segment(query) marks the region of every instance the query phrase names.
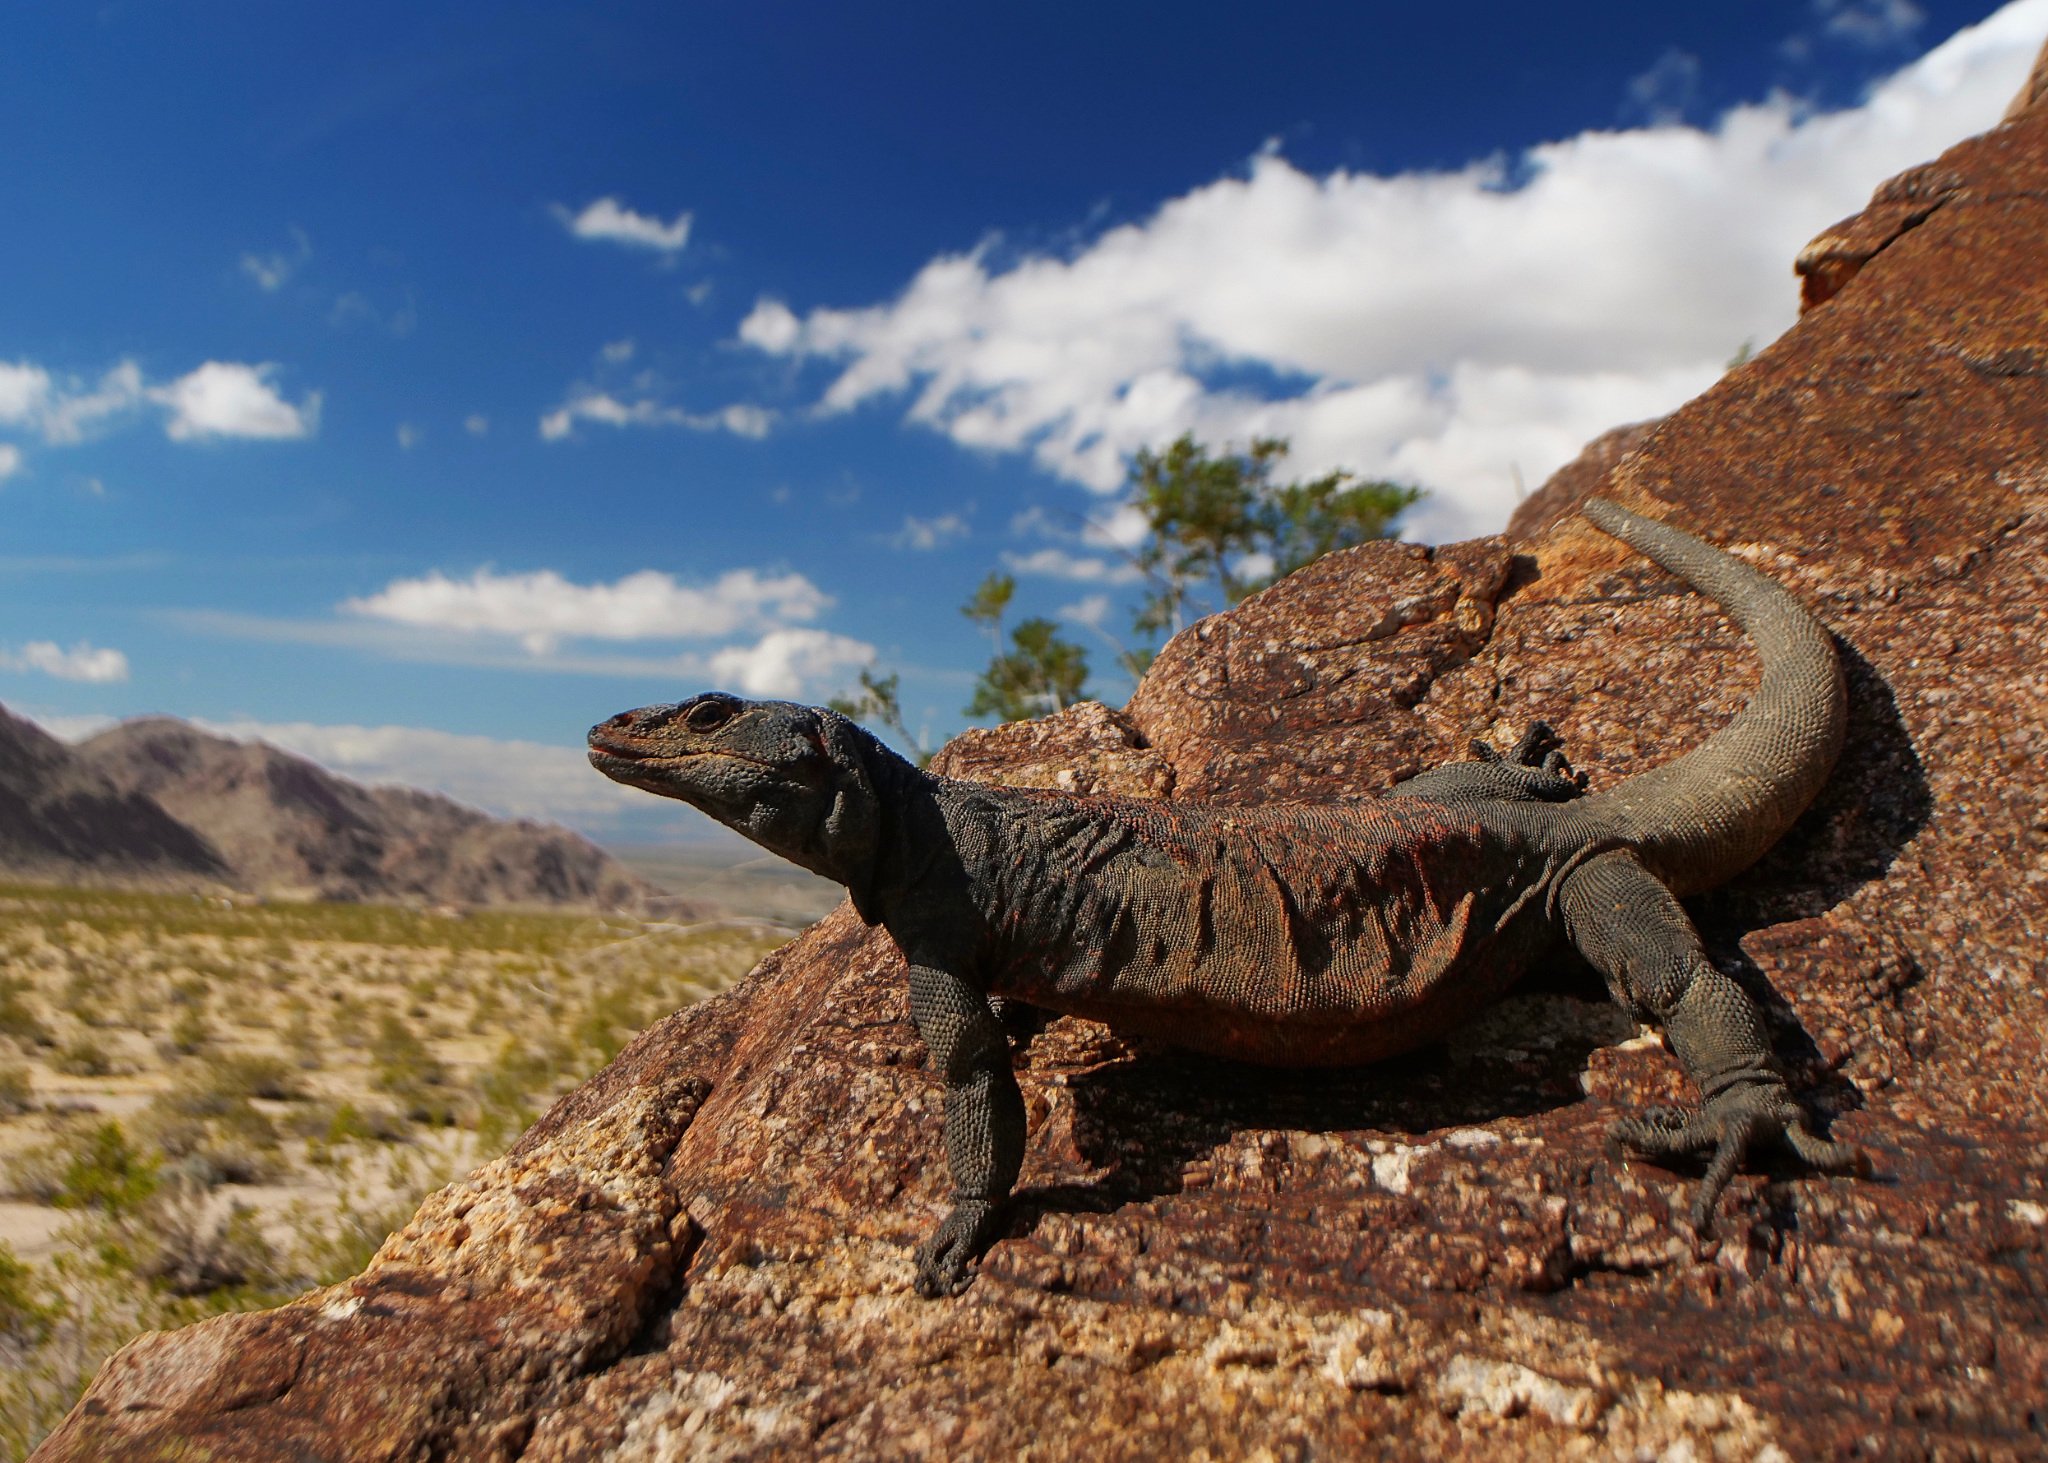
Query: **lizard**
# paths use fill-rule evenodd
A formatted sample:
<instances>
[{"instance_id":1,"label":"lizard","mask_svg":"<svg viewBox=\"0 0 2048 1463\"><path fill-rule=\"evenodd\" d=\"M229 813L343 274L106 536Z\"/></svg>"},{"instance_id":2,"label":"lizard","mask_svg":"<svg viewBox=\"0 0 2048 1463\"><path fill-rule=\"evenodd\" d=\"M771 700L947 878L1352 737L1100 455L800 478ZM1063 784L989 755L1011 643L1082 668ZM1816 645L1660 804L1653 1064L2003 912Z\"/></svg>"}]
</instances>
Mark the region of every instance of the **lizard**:
<instances>
[{"instance_id":1,"label":"lizard","mask_svg":"<svg viewBox=\"0 0 2048 1463\"><path fill-rule=\"evenodd\" d=\"M908 966L910 1014L944 1083L943 1138L953 1189L949 1210L915 1253L915 1287L927 1297L957 1293L998 1233L1025 1152L1026 1118L1001 1012L1007 1002L1078 1015L1203 1053L1280 1066L1352 1064L1393 1056L1441 1038L1558 945L1577 949L1636 1018L1654 1021L1700 1097L1692 1111L1658 1107L1614 1123L1610 1138L1654 1160L1706 1156L1689 1221L1704 1236L1725 1186L1753 1149L1776 1143L1816 1170L1868 1172L1859 1150L1816 1133L1773 1058L1759 1009L1740 985L1712 964L1678 898L1722 883L1762 855L1827 780L1844 738L1847 694L1832 637L1789 592L1745 563L1678 528L1593 498L1585 517L1720 603L1758 648L1762 679L1734 720L1684 755L1591 793L1541 723L1514 748L1427 770L1376 796L1259 805L1082 795L957 781L920 770L836 711L716 692L619 713L589 730L589 761L613 780L689 803L765 848L846 887L858 917L892 937Z\"/></svg>"}]
</instances>

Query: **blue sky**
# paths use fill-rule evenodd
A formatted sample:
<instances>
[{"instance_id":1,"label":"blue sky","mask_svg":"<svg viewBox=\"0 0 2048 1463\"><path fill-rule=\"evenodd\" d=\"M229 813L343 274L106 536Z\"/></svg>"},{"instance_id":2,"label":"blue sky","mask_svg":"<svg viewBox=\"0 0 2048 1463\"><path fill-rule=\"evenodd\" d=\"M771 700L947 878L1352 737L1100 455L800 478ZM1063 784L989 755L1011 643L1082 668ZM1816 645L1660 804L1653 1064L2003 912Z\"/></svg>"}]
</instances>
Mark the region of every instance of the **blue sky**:
<instances>
[{"instance_id":1,"label":"blue sky","mask_svg":"<svg viewBox=\"0 0 2048 1463\"><path fill-rule=\"evenodd\" d=\"M691 815L602 782L575 750L594 719L710 686L822 700L867 665L900 672L909 719L935 738L956 731L986 644L956 608L991 567L1018 573L1020 612L1055 615L1096 651L1098 693L1124 699L1102 636L1125 629L1132 597L1117 490L1128 453L1190 429L1214 443L1285 434L1304 473L1337 465L1430 488L1407 531L1438 540L1497 530L1516 499L1606 426L1670 410L1793 320L1792 253L1889 175L1996 121L2048 29L2048 0L1433 7L1282 5L789 6L113 3L17 8L1 48L0 405L0 701L72 736L117 717L164 711L291 747L357 776L401 779L619 839L689 834Z\"/></svg>"}]
</instances>

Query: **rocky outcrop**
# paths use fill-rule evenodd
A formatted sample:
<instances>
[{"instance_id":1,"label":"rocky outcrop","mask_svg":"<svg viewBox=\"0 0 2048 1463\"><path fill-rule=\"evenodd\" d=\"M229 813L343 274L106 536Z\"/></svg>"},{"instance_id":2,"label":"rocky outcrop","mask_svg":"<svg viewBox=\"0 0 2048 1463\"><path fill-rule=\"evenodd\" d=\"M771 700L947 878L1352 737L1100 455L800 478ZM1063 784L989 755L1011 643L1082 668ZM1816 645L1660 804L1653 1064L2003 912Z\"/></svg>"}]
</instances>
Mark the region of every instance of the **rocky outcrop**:
<instances>
[{"instance_id":1,"label":"rocky outcrop","mask_svg":"<svg viewBox=\"0 0 2048 1463\"><path fill-rule=\"evenodd\" d=\"M910 1248L944 1207L937 1083L909 1025L899 957L843 907L728 994L657 1024L492 1165L434 1199L358 1278L282 1309L140 1341L112 1362L42 1457L391 1458L1596 1456L1601 1457L2039 1456L2048 1446L2048 1199L2042 910L2048 907L2048 672L2040 653L2048 537L2048 117L2039 107L1940 159L1945 201L1849 267L1785 337L1666 421L1607 473L1607 491L1732 547L1812 604L1843 642L1853 697L1847 756L1819 804L1754 871L1695 905L1715 958L1768 1005L1779 1051L1838 1135L1873 1156L1868 1180L1769 1167L1736 1180L1716 1239L1697 1245L1678 1230L1693 1177L1609 1155L1602 1135L1617 1112L1686 1097L1668 1054L1618 1018L1588 974L1560 960L1441 1049L1354 1072L1276 1074L1129 1044L1090 1024L1057 1020L1018 1055L1033 1130L1016 1218L965 1295L929 1303L911 1293ZM1174 641L1123 716L1097 710L965 739L947 754L955 770L1084 768L1086 785L1247 798L1372 787L1544 716L1600 785L1696 744L1740 704L1754 676L1750 651L1716 610L1573 518L1519 545L1371 546L1319 564Z\"/></svg>"},{"instance_id":2,"label":"rocky outcrop","mask_svg":"<svg viewBox=\"0 0 2048 1463\"><path fill-rule=\"evenodd\" d=\"M1584 498L1604 491L1618 466L1648 440L1661 423L1661 418L1613 428L1594 439L1573 460L1557 471L1534 493L1523 499L1511 514L1504 532L1509 542L1519 544L1572 513Z\"/></svg>"}]
</instances>

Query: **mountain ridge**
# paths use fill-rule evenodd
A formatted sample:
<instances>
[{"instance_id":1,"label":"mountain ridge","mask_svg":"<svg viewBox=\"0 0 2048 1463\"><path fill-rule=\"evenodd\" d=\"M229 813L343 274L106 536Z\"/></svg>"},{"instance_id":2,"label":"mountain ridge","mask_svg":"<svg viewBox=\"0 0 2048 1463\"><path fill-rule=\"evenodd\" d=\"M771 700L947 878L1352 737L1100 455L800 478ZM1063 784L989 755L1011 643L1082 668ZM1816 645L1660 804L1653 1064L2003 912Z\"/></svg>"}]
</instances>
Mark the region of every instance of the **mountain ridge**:
<instances>
[{"instance_id":1,"label":"mountain ridge","mask_svg":"<svg viewBox=\"0 0 2048 1463\"><path fill-rule=\"evenodd\" d=\"M255 894L328 900L643 909L658 892L590 841L556 824L497 818L441 794L405 786L362 784L267 743L218 736L171 716L127 720L70 746L0 706L0 871L36 878L165 886L223 886Z\"/></svg>"}]
</instances>

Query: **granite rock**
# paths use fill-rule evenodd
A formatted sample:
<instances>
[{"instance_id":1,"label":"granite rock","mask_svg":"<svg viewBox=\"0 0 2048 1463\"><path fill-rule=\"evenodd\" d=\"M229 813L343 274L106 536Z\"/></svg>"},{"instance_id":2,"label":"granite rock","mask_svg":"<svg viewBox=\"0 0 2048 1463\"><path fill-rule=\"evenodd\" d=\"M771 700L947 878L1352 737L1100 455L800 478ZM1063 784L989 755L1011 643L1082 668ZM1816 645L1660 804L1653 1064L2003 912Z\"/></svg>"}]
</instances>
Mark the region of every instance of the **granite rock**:
<instances>
[{"instance_id":1,"label":"granite rock","mask_svg":"<svg viewBox=\"0 0 2048 1463\"><path fill-rule=\"evenodd\" d=\"M1766 1166L1735 1181L1710 1242L1678 1229L1693 1176L1610 1155L1602 1135L1618 1112L1688 1095L1660 1041L1619 1018L1589 973L1560 957L1444 1047L1362 1070L1288 1074L1192 1058L1059 1019L1018 1054L1032 1134L1015 1219L962 1297L929 1303L911 1292L911 1247L945 1206L936 1080L909 1025L900 957L843 906L725 996L660 1022L476 1177L436 1197L360 1278L280 1309L141 1340L114 1359L41 1457L382 1458L1138 1457L2037 1457L2048 1451L2048 980L2048 666L2041 653L2048 545L2048 114L2036 106L1938 160L1942 200L1908 227L1889 185L1860 224L1831 231L1829 288L1790 331L1607 467L1604 491L1731 547L1810 603L1842 641L1853 694L1847 756L1819 803L1757 868L1694 905L1715 959L1766 1002L1780 1053L1832 1129L1875 1159L1868 1180ZM1754 680L1752 652L1714 607L1572 517L1515 544L1374 545L1331 558L1175 638L1121 716L1095 708L972 738L949 755L954 771L1156 794L1251 799L1369 789L1543 716L1600 786L1696 745L1738 707Z\"/></svg>"}]
</instances>

